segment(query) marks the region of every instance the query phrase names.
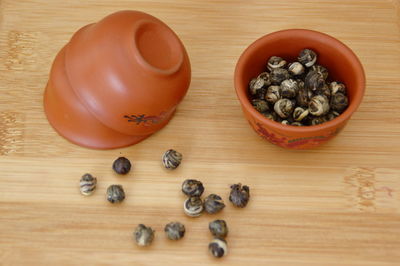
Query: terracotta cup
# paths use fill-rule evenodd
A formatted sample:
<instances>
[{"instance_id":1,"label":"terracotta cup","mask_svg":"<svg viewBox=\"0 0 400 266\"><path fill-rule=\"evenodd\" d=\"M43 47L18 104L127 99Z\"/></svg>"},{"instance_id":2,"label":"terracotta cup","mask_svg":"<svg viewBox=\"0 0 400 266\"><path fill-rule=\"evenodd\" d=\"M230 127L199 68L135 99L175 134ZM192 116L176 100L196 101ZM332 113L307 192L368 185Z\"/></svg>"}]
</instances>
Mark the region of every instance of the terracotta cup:
<instances>
[{"instance_id":1,"label":"terracotta cup","mask_svg":"<svg viewBox=\"0 0 400 266\"><path fill-rule=\"evenodd\" d=\"M54 61L44 96L44 106L49 122L59 133L70 141L85 147L105 149L127 146L138 142L164 127L171 118L177 106L186 94L190 83L191 73L189 58L183 45L175 33L165 24L153 16L137 11L120 11L106 17L97 23L85 26L75 33L68 44L61 50Z\"/></svg>"},{"instance_id":2,"label":"terracotta cup","mask_svg":"<svg viewBox=\"0 0 400 266\"><path fill-rule=\"evenodd\" d=\"M234 81L236 92L240 102L245 116L255 131L265 139L272 143L285 148L296 149L308 149L321 145L336 136L346 124L361 103L365 89L365 76L363 68L359 60L352 50L338 40L326 34L310 30L298 29L289 29L280 31L265 35L250 45L242 54L237 63L234 76ZM265 71L266 66L266 62L270 56L277 55L282 57L290 61L295 61L299 52L306 47L314 50L318 55L318 63L327 68L331 79L342 81L346 85L349 99L349 106L340 116L328 122L319 125L298 127L281 124L265 117L254 109L251 104L247 93L249 81L263 71Z\"/></svg>"}]
</instances>

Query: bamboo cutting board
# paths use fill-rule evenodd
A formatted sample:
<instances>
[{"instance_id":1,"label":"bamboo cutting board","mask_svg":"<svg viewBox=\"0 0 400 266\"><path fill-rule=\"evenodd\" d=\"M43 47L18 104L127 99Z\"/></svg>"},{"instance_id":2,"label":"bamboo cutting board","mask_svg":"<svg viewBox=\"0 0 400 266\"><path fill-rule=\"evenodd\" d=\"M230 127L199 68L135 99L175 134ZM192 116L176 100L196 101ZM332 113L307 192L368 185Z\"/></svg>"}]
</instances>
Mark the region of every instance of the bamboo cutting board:
<instances>
[{"instance_id":1,"label":"bamboo cutting board","mask_svg":"<svg viewBox=\"0 0 400 266\"><path fill-rule=\"evenodd\" d=\"M400 2L379 0L357 1L184 1L172 0L144 1L102 0L78 1L0 0L0 265L305 265L400 265L400 45ZM121 9L136 9L152 14L167 23L181 38L189 53L193 70L191 87L171 122L165 129L135 146L107 151L85 149L67 142L50 127L43 112L42 96L52 61L57 52L80 27ZM307 151L285 150L264 141L254 133L242 115L233 87L233 73L236 62L241 53L251 42L265 34L286 28L304 28L322 31L339 39L352 48L362 61L367 77L367 88L363 103L339 136L320 148ZM206 187L205 194L214 193L222 195L228 205L221 214L190 219L182 213L183 196L179 188L185 178L201 179ZM218 218L226 220L230 229L228 239L229 255L219 260L208 255L207 246L211 239L207 223ZM234 209L228 201L229 185L239 181L250 186L252 199L245 209ZM137 248L132 239L133 229L141 222L156 229L156 239L150 248ZM168 172L162 168L160 159L162 152L172 147L184 154L183 164L175 171ZM187 233L182 241L169 242L164 235L163 226L174 219L186 224ZM78 188L79 177L87 171L98 177L98 188L92 197L81 197ZM128 198L120 205L114 206L105 201L105 190L111 184L123 184ZM111 165L114 159L122 155L133 161L133 172L121 178L112 172Z\"/></svg>"}]
</instances>

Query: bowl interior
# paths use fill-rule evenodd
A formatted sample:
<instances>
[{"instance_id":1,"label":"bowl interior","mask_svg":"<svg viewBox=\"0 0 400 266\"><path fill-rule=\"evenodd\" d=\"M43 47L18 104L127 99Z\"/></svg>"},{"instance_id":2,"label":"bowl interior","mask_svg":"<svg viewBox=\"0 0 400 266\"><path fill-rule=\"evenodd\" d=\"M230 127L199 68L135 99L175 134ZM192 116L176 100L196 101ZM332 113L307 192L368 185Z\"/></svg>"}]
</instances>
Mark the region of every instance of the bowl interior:
<instances>
[{"instance_id":1,"label":"bowl interior","mask_svg":"<svg viewBox=\"0 0 400 266\"><path fill-rule=\"evenodd\" d=\"M247 90L249 81L261 72L266 70L266 64L269 57L275 55L283 58L290 62L295 61L299 53L302 49L307 48L314 50L318 56L317 63L324 66L328 69L329 75L328 80L334 80L343 82L346 85L350 103L349 106L342 116L350 116L358 106L362 98L364 92L365 80L363 69L356 55L345 45L336 39L325 34L308 30L284 30L267 35L261 38L248 47L240 59L236 71L236 75L239 75L235 79L237 89L241 90L247 94Z\"/></svg>"}]
</instances>

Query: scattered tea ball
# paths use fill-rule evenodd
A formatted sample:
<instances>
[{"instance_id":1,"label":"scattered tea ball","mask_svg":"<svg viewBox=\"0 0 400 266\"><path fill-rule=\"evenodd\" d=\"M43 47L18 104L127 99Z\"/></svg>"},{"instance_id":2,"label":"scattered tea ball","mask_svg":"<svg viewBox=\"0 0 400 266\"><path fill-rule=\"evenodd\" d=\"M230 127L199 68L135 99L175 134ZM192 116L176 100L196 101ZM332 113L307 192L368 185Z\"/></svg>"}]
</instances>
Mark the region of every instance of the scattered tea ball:
<instances>
[{"instance_id":1,"label":"scattered tea ball","mask_svg":"<svg viewBox=\"0 0 400 266\"><path fill-rule=\"evenodd\" d=\"M196 217L200 216L204 209L203 204L203 202L200 197L195 196L187 199L184 203L184 213L191 217Z\"/></svg>"},{"instance_id":2,"label":"scattered tea ball","mask_svg":"<svg viewBox=\"0 0 400 266\"><path fill-rule=\"evenodd\" d=\"M143 224L139 224L136 228L133 235L134 235L134 239L138 246L149 246L152 242L154 238L154 233L155 231L150 227L148 227Z\"/></svg>"},{"instance_id":3,"label":"scattered tea ball","mask_svg":"<svg viewBox=\"0 0 400 266\"><path fill-rule=\"evenodd\" d=\"M247 204L250 198L249 187L245 185L242 186L239 182L238 184L231 185L231 190L229 198L233 205L237 207L244 208Z\"/></svg>"},{"instance_id":4,"label":"scattered tea ball","mask_svg":"<svg viewBox=\"0 0 400 266\"><path fill-rule=\"evenodd\" d=\"M115 172L119 174L125 175L126 174L130 171L131 167L131 163L130 162L127 158L123 157L118 157L114 162L112 167Z\"/></svg>"},{"instance_id":5,"label":"scattered tea ball","mask_svg":"<svg viewBox=\"0 0 400 266\"><path fill-rule=\"evenodd\" d=\"M200 197L203 193L204 191L204 187L202 183L202 182L199 181L194 179L188 179L184 181L182 185L182 192L189 197L193 197L196 196Z\"/></svg>"},{"instance_id":6,"label":"scattered tea ball","mask_svg":"<svg viewBox=\"0 0 400 266\"><path fill-rule=\"evenodd\" d=\"M310 67L314 65L317 60L317 55L313 50L309 49L304 49L299 53L298 60L301 64L302 64L307 67Z\"/></svg>"},{"instance_id":7,"label":"scattered tea ball","mask_svg":"<svg viewBox=\"0 0 400 266\"><path fill-rule=\"evenodd\" d=\"M87 173L83 175L80 180L80 191L82 195L88 196L92 194L96 188L97 180L97 179L90 174L88 173Z\"/></svg>"},{"instance_id":8,"label":"scattered tea ball","mask_svg":"<svg viewBox=\"0 0 400 266\"><path fill-rule=\"evenodd\" d=\"M112 185L108 187L107 192L107 200L112 203L117 203L122 202L125 198L125 193L123 189L122 185Z\"/></svg>"},{"instance_id":9,"label":"scattered tea ball","mask_svg":"<svg viewBox=\"0 0 400 266\"><path fill-rule=\"evenodd\" d=\"M182 224L178 222L170 222L172 223L168 223L165 227L164 230L168 239L173 240L178 240L184 237L185 231L185 226Z\"/></svg>"},{"instance_id":10,"label":"scattered tea ball","mask_svg":"<svg viewBox=\"0 0 400 266\"><path fill-rule=\"evenodd\" d=\"M181 163L183 157L182 154L172 149L169 149L163 154L162 159L163 164L166 169L168 169L172 170L177 168Z\"/></svg>"},{"instance_id":11,"label":"scattered tea ball","mask_svg":"<svg viewBox=\"0 0 400 266\"><path fill-rule=\"evenodd\" d=\"M227 254L228 249L227 247L227 243L224 239L216 238L210 242L209 247L208 245L209 250L214 257L220 258Z\"/></svg>"},{"instance_id":12,"label":"scattered tea ball","mask_svg":"<svg viewBox=\"0 0 400 266\"><path fill-rule=\"evenodd\" d=\"M224 209L225 205L221 197L215 194L211 194L205 198L204 201L204 208L207 213L212 214L216 213Z\"/></svg>"},{"instance_id":13,"label":"scattered tea ball","mask_svg":"<svg viewBox=\"0 0 400 266\"><path fill-rule=\"evenodd\" d=\"M226 222L223 220L215 220L209 223L209 229L211 233L214 237L221 238L226 238L226 237L228 234L228 228Z\"/></svg>"}]
</instances>

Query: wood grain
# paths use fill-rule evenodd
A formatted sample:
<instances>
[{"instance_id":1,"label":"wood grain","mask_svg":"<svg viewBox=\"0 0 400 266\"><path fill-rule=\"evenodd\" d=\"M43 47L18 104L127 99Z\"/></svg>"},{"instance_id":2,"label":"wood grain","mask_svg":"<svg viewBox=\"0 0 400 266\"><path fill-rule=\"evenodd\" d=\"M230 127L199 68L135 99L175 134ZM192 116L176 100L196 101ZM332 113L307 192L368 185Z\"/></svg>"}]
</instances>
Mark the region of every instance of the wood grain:
<instances>
[{"instance_id":1,"label":"wood grain","mask_svg":"<svg viewBox=\"0 0 400 266\"><path fill-rule=\"evenodd\" d=\"M205 1L187 0L147 1L100 0L78 1L0 0L0 265L318 265L400 265L400 138L400 42L399 1L370 0L366 1ZM57 52L80 27L121 9L137 9L154 15L170 25L181 38L189 53L193 71L191 88L168 127L141 143L128 148L108 151L89 150L69 143L54 132L43 114L42 97L51 63ZM336 37L352 48L361 60L367 74L367 90L362 105L339 136L322 147L307 151L288 151L265 142L252 131L243 117L233 87L233 71L239 55L251 42L267 33L286 28L306 28L321 31ZM230 183L241 182L251 187L251 201L246 209L238 210L229 204L220 215L204 215L196 219L185 218L181 207L184 199L179 186L185 178L197 178L205 182L206 193L218 193L227 201ZM228 239L229 255L220 260L213 259L206 250L209 241L208 222L218 218L226 219L231 230ZM154 245L146 249L139 248L132 242L132 231L139 222L149 225L157 230ZM167 148L174 148L184 153L184 161L176 171L168 172L161 167L161 155ZM163 233L164 224L177 219L187 226L187 235L179 242L168 242ZM79 195L78 184L80 176L87 171L98 177L98 189L90 198ZM113 206L104 200L107 186L116 183L123 184L128 198L120 206ZM116 176L111 169L112 161L122 154L133 161L133 172L125 177Z\"/></svg>"}]
</instances>

